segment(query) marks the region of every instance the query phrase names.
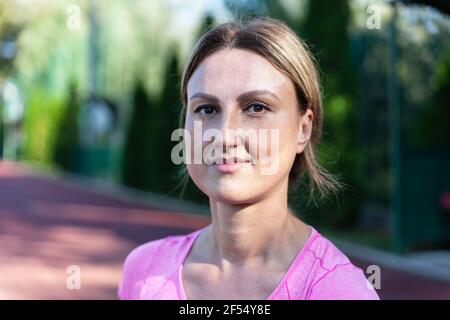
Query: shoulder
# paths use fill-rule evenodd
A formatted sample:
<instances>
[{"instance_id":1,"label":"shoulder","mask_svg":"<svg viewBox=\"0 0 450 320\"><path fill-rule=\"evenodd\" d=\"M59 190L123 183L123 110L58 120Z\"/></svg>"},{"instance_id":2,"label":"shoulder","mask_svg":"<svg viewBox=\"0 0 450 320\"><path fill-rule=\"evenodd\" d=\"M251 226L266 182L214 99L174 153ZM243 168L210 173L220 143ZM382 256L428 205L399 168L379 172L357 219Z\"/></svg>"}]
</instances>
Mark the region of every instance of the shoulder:
<instances>
[{"instance_id":1,"label":"shoulder","mask_svg":"<svg viewBox=\"0 0 450 320\"><path fill-rule=\"evenodd\" d=\"M184 235L177 235L169 236L142 244L130 251L123 264L122 277L117 292L119 299L139 299L139 295L143 288L148 277L153 274L166 275L177 265L185 247L189 240L197 231Z\"/></svg>"},{"instance_id":2,"label":"shoulder","mask_svg":"<svg viewBox=\"0 0 450 320\"><path fill-rule=\"evenodd\" d=\"M346 255L340 250L329 240L313 229L314 240L308 248L306 254L309 256L311 268L313 275L306 297L308 299L353 299L357 300L370 299L379 299L376 292L368 281L363 271L352 263Z\"/></svg>"}]
</instances>

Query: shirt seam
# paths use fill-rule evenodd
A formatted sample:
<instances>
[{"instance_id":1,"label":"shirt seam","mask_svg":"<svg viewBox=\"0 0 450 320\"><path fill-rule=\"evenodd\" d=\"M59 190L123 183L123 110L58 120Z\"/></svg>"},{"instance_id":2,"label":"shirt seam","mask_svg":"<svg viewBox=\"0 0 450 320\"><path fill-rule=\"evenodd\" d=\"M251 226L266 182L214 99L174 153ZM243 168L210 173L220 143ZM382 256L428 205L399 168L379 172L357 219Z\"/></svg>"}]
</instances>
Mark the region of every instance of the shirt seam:
<instances>
[{"instance_id":1,"label":"shirt seam","mask_svg":"<svg viewBox=\"0 0 450 320\"><path fill-rule=\"evenodd\" d=\"M280 281L283 281L286 288L286 290L290 301L290 293L288 283L292 276L293 272L301 261L304 260L304 257L310 249L310 248L315 241L321 236L317 231L313 236L312 238L308 239L306 243L305 242L305 247L301 249L301 251L299 254L291 267L287 272L289 273ZM280 285L282 286L277 286L274 290L269 296L268 299L270 299L278 294L281 289L284 286Z\"/></svg>"},{"instance_id":2,"label":"shirt seam","mask_svg":"<svg viewBox=\"0 0 450 320\"><path fill-rule=\"evenodd\" d=\"M309 289L307 294L306 297L307 301L309 299L316 286L326 277L333 272L335 272L338 267L343 267L348 265L352 265L351 261L346 263L340 264L336 264L333 268L329 269L327 269L321 265L322 268L328 271L323 275L313 284L311 286Z\"/></svg>"}]
</instances>

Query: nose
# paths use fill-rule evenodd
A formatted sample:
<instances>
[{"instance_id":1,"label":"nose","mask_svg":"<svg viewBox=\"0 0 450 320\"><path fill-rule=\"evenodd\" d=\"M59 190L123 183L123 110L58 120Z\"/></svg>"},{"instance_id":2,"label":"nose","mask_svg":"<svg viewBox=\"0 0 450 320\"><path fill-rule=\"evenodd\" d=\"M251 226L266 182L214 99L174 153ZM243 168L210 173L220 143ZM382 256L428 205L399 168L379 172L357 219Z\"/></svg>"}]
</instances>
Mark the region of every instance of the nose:
<instances>
[{"instance_id":1,"label":"nose","mask_svg":"<svg viewBox=\"0 0 450 320\"><path fill-rule=\"evenodd\" d=\"M227 128L223 130L221 130L223 139L222 140L222 152L226 154L228 150L232 149L237 148L239 140L239 138L236 134L236 132L234 128Z\"/></svg>"},{"instance_id":2,"label":"nose","mask_svg":"<svg viewBox=\"0 0 450 320\"><path fill-rule=\"evenodd\" d=\"M239 127L238 115L234 112L233 112L231 107L229 108L224 108L224 111L222 112L216 128L218 129L218 137L215 137L214 144L222 148L222 152L227 153L227 150L232 149L238 147L239 143L239 138L237 135L237 130Z\"/></svg>"}]
</instances>

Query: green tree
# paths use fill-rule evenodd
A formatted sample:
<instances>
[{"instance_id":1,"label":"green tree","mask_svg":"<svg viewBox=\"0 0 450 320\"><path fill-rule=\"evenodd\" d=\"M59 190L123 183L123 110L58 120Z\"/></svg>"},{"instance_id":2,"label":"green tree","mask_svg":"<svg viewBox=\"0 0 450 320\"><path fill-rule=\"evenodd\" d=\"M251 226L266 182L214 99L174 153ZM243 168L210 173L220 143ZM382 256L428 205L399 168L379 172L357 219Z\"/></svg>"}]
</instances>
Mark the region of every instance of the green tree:
<instances>
[{"instance_id":1,"label":"green tree","mask_svg":"<svg viewBox=\"0 0 450 320\"><path fill-rule=\"evenodd\" d=\"M450 96L450 48L445 51L442 59L437 68L435 81L434 84L435 87L433 95L429 104L418 114L415 126L412 131L415 138L415 144L421 146L444 147L450 147L450 127L448 124L450 117L450 110L449 106Z\"/></svg>"},{"instance_id":2,"label":"green tree","mask_svg":"<svg viewBox=\"0 0 450 320\"><path fill-rule=\"evenodd\" d=\"M54 150L53 160L59 167L61 169L69 171L76 171L77 167L79 140L78 119L80 104L77 94L77 87L73 82L70 86L66 104L62 107L65 109L61 112L61 116L58 127L56 131L57 132Z\"/></svg>"},{"instance_id":3,"label":"green tree","mask_svg":"<svg viewBox=\"0 0 450 320\"><path fill-rule=\"evenodd\" d=\"M174 46L170 51L170 55L167 61L166 70L163 81L163 88L154 116L156 121L154 130L155 134L151 137L152 143L155 147L152 151L151 157L153 166L158 169L156 171L157 177L151 181L151 189L166 194L172 191L177 182L176 179L177 168L171 159L171 150L175 142L171 142L171 133L177 128L178 120L178 115L181 107L181 103L179 99L179 85L181 80L179 62L177 50Z\"/></svg>"},{"instance_id":4,"label":"green tree","mask_svg":"<svg viewBox=\"0 0 450 320\"><path fill-rule=\"evenodd\" d=\"M152 129L154 122L151 109L154 104L149 97L141 81L138 81L133 94L132 113L128 128L123 152L122 165L122 182L131 187L142 189L148 189L153 173L151 162L152 146L149 142L152 133Z\"/></svg>"},{"instance_id":5,"label":"green tree","mask_svg":"<svg viewBox=\"0 0 450 320\"><path fill-rule=\"evenodd\" d=\"M324 94L324 128L323 143L318 147L319 159L328 170L342 177L341 181L350 186L341 193L341 198L333 204L312 209L308 218L317 223L325 223L337 226L348 226L354 223L358 214L362 197L361 191L363 162L361 144L359 140L361 135L358 121L360 117L356 102L358 92L354 66L352 61L348 29L351 13L348 1L337 1L315 0L309 2L309 4L302 29L302 36L309 45L318 62L321 75ZM324 18L324 8L328 9Z\"/></svg>"},{"instance_id":6,"label":"green tree","mask_svg":"<svg viewBox=\"0 0 450 320\"><path fill-rule=\"evenodd\" d=\"M20 159L24 159L50 167L54 164L53 159L58 126L60 119L63 106L63 101L59 98L48 95L42 90L36 89L27 95L25 111L23 122L23 144L19 153Z\"/></svg>"}]
</instances>

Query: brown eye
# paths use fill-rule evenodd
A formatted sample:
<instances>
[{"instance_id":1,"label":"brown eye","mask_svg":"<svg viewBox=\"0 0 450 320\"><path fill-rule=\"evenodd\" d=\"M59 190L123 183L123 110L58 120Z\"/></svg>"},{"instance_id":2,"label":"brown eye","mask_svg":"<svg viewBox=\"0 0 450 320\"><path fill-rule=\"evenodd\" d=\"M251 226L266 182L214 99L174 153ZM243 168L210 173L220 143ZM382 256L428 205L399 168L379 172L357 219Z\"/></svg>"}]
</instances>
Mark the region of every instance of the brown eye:
<instances>
[{"instance_id":1,"label":"brown eye","mask_svg":"<svg viewBox=\"0 0 450 320\"><path fill-rule=\"evenodd\" d=\"M263 104L259 103L253 103L244 110L247 111L251 113L262 113L266 111L269 111L269 108Z\"/></svg>"},{"instance_id":2,"label":"brown eye","mask_svg":"<svg viewBox=\"0 0 450 320\"><path fill-rule=\"evenodd\" d=\"M198 107L194 110L194 113L200 113L206 115L213 115L217 110L214 106L210 105L202 105Z\"/></svg>"}]
</instances>

